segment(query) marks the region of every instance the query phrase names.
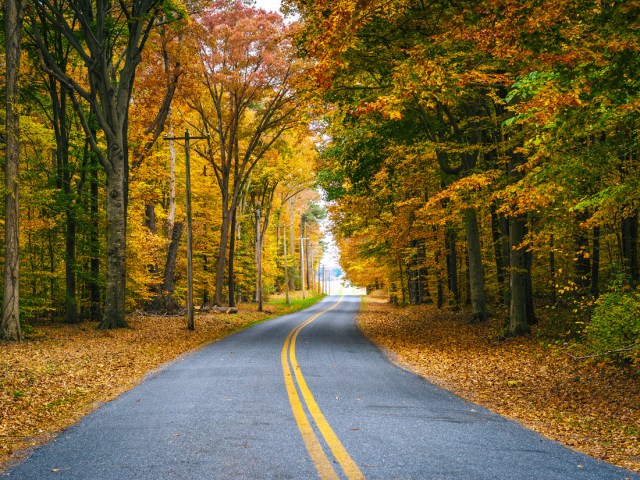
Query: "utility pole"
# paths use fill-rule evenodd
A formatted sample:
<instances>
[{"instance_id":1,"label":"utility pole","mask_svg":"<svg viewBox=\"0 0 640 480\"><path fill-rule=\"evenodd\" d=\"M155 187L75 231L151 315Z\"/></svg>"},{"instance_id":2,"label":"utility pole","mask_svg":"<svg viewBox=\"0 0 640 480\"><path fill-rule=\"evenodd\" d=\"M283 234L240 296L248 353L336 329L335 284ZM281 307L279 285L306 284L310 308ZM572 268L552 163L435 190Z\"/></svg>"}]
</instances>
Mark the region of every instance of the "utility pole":
<instances>
[{"instance_id":1,"label":"utility pole","mask_svg":"<svg viewBox=\"0 0 640 480\"><path fill-rule=\"evenodd\" d=\"M190 136L188 128L186 128L184 137L172 137L164 136L165 140L185 140L185 164L186 186L186 197L187 251L187 321L188 329L192 331L195 329L194 322L193 287L193 273L192 250L192 224L191 201L190 161L190 139L206 139L210 136Z\"/></svg>"},{"instance_id":2,"label":"utility pole","mask_svg":"<svg viewBox=\"0 0 640 480\"><path fill-rule=\"evenodd\" d=\"M295 271L295 254L294 250L295 246L294 241L294 205L295 195L289 201L289 207L290 211L289 216L290 216L289 237L289 251L292 257L292 270ZM289 279L290 283L289 290L295 290L295 279L292 271L291 279Z\"/></svg>"},{"instance_id":3,"label":"utility pole","mask_svg":"<svg viewBox=\"0 0 640 480\"><path fill-rule=\"evenodd\" d=\"M256 253L257 275L257 292L256 294L258 306L258 311L263 312L262 286L262 252L261 217L261 211L260 206L257 206L255 210L256 220Z\"/></svg>"},{"instance_id":4,"label":"utility pole","mask_svg":"<svg viewBox=\"0 0 640 480\"><path fill-rule=\"evenodd\" d=\"M286 234L286 225L283 225L283 231L284 263L284 272L285 288L286 304L291 305L289 290L289 280L288 261L287 244L288 240Z\"/></svg>"},{"instance_id":5,"label":"utility pole","mask_svg":"<svg viewBox=\"0 0 640 480\"><path fill-rule=\"evenodd\" d=\"M301 282L302 298L304 299L306 298L305 293L305 264L304 247L304 243L309 237L300 237L300 253L301 251L300 260L301 260L300 269Z\"/></svg>"}]
</instances>

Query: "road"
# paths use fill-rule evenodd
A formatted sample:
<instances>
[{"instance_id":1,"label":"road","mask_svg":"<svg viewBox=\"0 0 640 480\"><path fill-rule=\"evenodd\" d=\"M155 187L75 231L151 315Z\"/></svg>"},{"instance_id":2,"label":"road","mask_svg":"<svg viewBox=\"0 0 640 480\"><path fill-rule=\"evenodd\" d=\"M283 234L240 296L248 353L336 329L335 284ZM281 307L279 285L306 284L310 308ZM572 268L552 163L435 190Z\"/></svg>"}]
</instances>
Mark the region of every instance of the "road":
<instances>
[{"instance_id":1,"label":"road","mask_svg":"<svg viewBox=\"0 0 640 480\"><path fill-rule=\"evenodd\" d=\"M359 297L330 297L304 311L262 323L173 362L135 388L97 410L41 448L7 474L10 479L151 479L402 479L640 479L639 476L568 449L495 414L459 398L390 363L382 353L360 334L353 321L359 306Z\"/></svg>"}]
</instances>

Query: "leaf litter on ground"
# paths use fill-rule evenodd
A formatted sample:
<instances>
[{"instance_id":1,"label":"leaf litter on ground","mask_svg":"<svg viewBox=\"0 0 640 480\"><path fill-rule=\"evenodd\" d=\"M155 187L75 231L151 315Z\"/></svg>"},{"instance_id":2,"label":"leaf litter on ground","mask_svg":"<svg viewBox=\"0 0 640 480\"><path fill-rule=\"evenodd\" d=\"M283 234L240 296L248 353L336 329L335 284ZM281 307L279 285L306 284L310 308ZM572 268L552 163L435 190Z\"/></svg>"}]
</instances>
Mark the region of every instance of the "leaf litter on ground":
<instances>
[{"instance_id":1,"label":"leaf litter on ground","mask_svg":"<svg viewBox=\"0 0 640 480\"><path fill-rule=\"evenodd\" d=\"M431 305L397 307L380 298L366 298L358 318L358 325L365 335L388 352L394 361L467 400L477 403L509 418L513 419L547 437L560 442L571 448L622 467L640 472L640 375L636 372L604 361L573 362L564 347L540 341L535 335L498 341L502 321L499 317L480 324L470 324L466 313L442 311Z\"/></svg>"},{"instance_id":2,"label":"leaf litter on ground","mask_svg":"<svg viewBox=\"0 0 640 480\"><path fill-rule=\"evenodd\" d=\"M96 330L97 323L87 322L74 325L56 324L37 325L37 333L20 342L0 342L0 472L11 463L25 457L29 448L46 442L62 430L72 425L103 403L111 400L136 385L149 373L171 360L246 327L275 316L290 313L310 305L320 297L294 301L292 306L287 306L283 300L266 305L267 311L257 313L255 304L242 304L237 314L206 313L195 315L196 331L187 331L185 317L136 314L126 317L131 328L112 330Z\"/></svg>"}]
</instances>

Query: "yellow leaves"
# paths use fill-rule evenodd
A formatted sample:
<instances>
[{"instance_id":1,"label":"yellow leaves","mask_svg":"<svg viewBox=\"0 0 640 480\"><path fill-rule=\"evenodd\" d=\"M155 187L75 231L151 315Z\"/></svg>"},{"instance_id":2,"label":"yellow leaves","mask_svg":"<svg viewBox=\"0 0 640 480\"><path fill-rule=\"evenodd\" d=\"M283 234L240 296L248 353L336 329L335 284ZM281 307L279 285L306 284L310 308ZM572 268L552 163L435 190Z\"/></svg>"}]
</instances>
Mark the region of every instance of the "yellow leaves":
<instances>
[{"instance_id":1,"label":"yellow leaves","mask_svg":"<svg viewBox=\"0 0 640 480\"><path fill-rule=\"evenodd\" d=\"M447 215L442 215L443 203L446 204L451 216L455 216L466 209L477 207L483 203L483 197L489 195L488 187L494 183L500 175L500 171L487 171L487 172L472 174L455 181L446 188L430 198L422 210L422 214L425 219L434 216L440 224L450 219Z\"/></svg>"},{"instance_id":2,"label":"yellow leaves","mask_svg":"<svg viewBox=\"0 0 640 480\"><path fill-rule=\"evenodd\" d=\"M403 118L400 100L390 95L379 96L376 101L364 102L355 109L353 113L355 115L365 115L374 112L378 112L387 118L394 120L398 120Z\"/></svg>"}]
</instances>

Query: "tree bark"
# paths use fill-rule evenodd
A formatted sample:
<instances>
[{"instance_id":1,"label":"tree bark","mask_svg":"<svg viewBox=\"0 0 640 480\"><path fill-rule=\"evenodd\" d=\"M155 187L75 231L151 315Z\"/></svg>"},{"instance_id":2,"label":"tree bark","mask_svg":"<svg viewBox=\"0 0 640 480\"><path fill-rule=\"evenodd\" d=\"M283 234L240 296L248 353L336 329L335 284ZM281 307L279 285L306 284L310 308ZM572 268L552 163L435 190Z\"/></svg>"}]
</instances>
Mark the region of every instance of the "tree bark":
<instances>
[{"instance_id":1,"label":"tree bark","mask_svg":"<svg viewBox=\"0 0 640 480\"><path fill-rule=\"evenodd\" d=\"M89 149L90 181L90 253L90 277L89 284L91 308L90 315L92 321L99 321L102 316L101 308L100 275L100 252L99 229L99 221L98 217L99 211L99 204L98 197L99 193L98 176L98 168L99 168L97 155Z\"/></svg>"},{"instance_id":2,"label":"tree bark","mask_svg":"<svg viewBox=\"0 0 640 480\"><path fill-rule=\"evenodd\" d=\"M600 227L596 225L593 229L592 261L591 268L591 287L590 291L593 296L598 298L599 292L599 278L600 256Z\"/></svg>"},{"instance_id":3,"label":"tree bark","mask_svg":"<svg viewBox=\"0 0 640 480\"><path fill-rule=\"evenodd\" d=\"M498 292L499 298L507 307L509 303L509 295L506 283L507 279L507 272L509 260L508 237L508 221L504 215L497 213L495 205L491 205L492 231L492 236L494 247L494 251L496 267L497 279L499 289Z\"/></svg>"},{"instance_id":4,"label":"tree bark","mask_svg":"<svg viewBox=\"0 0 640 480\"><path fill-rule=\"evenodd\" d=\"M425 240L420 240L418 246L418 283L419 299L420 303L432 303L428 281L428 269L426 265L427 258L426 251Z\"/></svg>"},{"instance_id":5,"label":"tree bark","mask_svg":"<svg viewBox=\"0 0 640 480\"><path fill-rule=\"evenodd\" d=\"M550 248L549 259L551 282L551 302L554 306L557 302L556 282L555 247L555 239L553 233L550 238Z\"/></svg>"},{"instance_id":6,"label":"tree bark","mask_svg":"<svg viewBox=\"0 0 640 480\"><path fill-rule=\"evenodd\" d=\"M228 253L229 257L228 264L228 292L229 306L234 308L236 304L235 285L235 281L234 262L235 252L237 220L237 210L235 207L231 214L232 218L231 220L229 246Z\"/></svg>"},{"instance_id":7,"label":"tree bark","mask_svg":"<svg viewBox=\"0 0 640 480\"><path fill-rule=\"evenodd\" d=\"M288 255L287 247L286 228L287 227L283 226L283 252L284 272L285 294L285 298L287 305L291 305L290 293L289 278Z\"/></svg>"},{"instance_id":8,"label":"tree bark","mask_svg":"<svg viewBox=\"0 0 640 480\"><path fill-rule=\"evenodd\" d=\"M576 213L574 221L575 225L574 241L576 250L575 255L574 266L575 282L583 295L590 286L590 280L589 276L591 269L589 254L589 240L587 231L580 225L589 218L587 210Z\"/></svg>"},{"instance_id":9,"label":"tree bark","mask_svg":"<svg viewBox=\"0 0 640 480\"><path fill-rule=\"evenodd\" d=\"M168 249L164 272L164 276L162 289L164 295L171 297L175 290L175 269L177 262L177 258L180 240L182 235L184 224L182 221L174 224L170 243Z\"/></svg>"},{"instance_id":10,"label":"tree bark","mask_svg":"<svg viewBox=\"0 0 640 480\"><path fill-rule=\"evenodd\" d=\"M488 316L486 302L484 280L484 271L482 261L479 228L477 218L477 212L473 209L468 209L465 213L465 229L467 242L470 292L472 307L472 315L471 320L475 322L487 320Z\"/></svg>"},{"instance_id":11,"label":"tree bark","mask_svg":"<svg viewBox=\"0 0 640 480\"><path fill-rule=\"evenodd\" d=\"M445 247L447 251L446 261L448 280L448 286L452 296L452 305L454 309L459 308L460 302L460 294L458 286L457 265L456 236L454 232L450 230L448 230L445 235Z\"/></svg>"},{"instance_id":12,"label":"tree bark","mask_svg":"<svg viewBox=\"0 0 640 480\"><path fill-rule=\"evenodd\" d=\"M223 192L222 223L220 233L220 242L218 248L218 257L216 263L216 287L214 299L214 305L219 306L223 306L223 298L224 276L226 263L227 247L229 239L230 218L230 214L227 209L228 200L225 201Z\"/></svg>"},{"instance_id":13,"label":"tree bark","mask_svg":"<svg viewBox=\"0 0 640 480\"><path fill-rule=\"evenodd\" d=\"M0 327L0 339L17 341L22 339L19 315L19 162L20 151L19 92L18 79L20 64L23 10L22 0L5 1L6 82L6 150L5 175L5 261L2 316Z\"/></svg>"},{"instance_id":14,"label":"tree bark","mask_svg":"<svg viewBox=\"0 0 640 480\"><path fill-rule=\"evenodd\" d=\"M525 253L526 282L526 290L527 298L526 296L527 312L527 321L529 325L535 325L538 321L535 311L533 290L532 273L533 253L529 248ZM527 232L525 224L525 236Z\"/></svg>"},{"instance_id":15,"label":"tree bark","mask_svg":"<svg viewBox=\"0 0 640 480\"><path fill-rule=\"evenodd\" d=\"M627 217L622 220L622 249L623 257L622 262L627 283L635 287L640 279L640 274L638 260L638 235L639 231L638 212L636 210L633 214Z\"/></svg>"},{"instance_id":16,"label":"tree bark","mask_svg":"<svg viewBox=\"0 0 640 480\"><path fill-rule=\"evenodd\" d=\"M71 324L78 323L80 319L77 313L76 288L76 220L73 206L68 206L67 210L65 242L65 283L66 287L65 300L65 323Z\"/></svg>"},{"instance_id":17,"label":"tree bark","mask_svg":"<svg viewBox=\"0 0 640 480\"><path fill-rule=\"evenodd\" d=\"M511 292L510 311L510 319L507 333L510 336L516 336L529 332L530 328L527 318L527 280L526 257L525 247L522 245L525 237L526 225L526 220L524 216L518 215L510 217L509 226L510 266L510 288Z\"/></svg>"},{"instance_id":18,"label":"tree bark","mask_svg":"<svg viewBox=\"0 0 640 480\"><path fill-rule=\"evenodd\" d=\"M416 240L411 240L410 244L411 248L411 255L407 264L407 271L408 285L409 299L410 303L414 305L419 304L418 281L417 262L416 258L417 254L416 249Z\"/></svg>"},{"instance_id":19,"label":"tree bark","mask_svg":"<svg viewBox=\"0 0 640 480\"><path fill-rule=\"evenodd\" d=\"M107 272L105 298L105 306L103 318L98 328L103 329L122 328L128 326L125 317L126 259L126 236L125 173L124 168L116 168L124 166L125 160L117 157L125 153L119 149L112 147L110 153L117 158L111 164L117 167L107 173L107 199L106 204L107 226Z\"/></svg>"},{"instance_id":20,"label":"tree bark","mask_svg":"<svg viewBox=\"0 0 640 480\"><path fill-rule=\"evenodd\" d=\"M257 273L256 296L256 300L258 304L258 311L261 312L263 311L262 277L262 232L260 218L260 212L261 211L257 210L256 215L256 231L255 254L256 265Z\"/></svg>"}]
</instances>

